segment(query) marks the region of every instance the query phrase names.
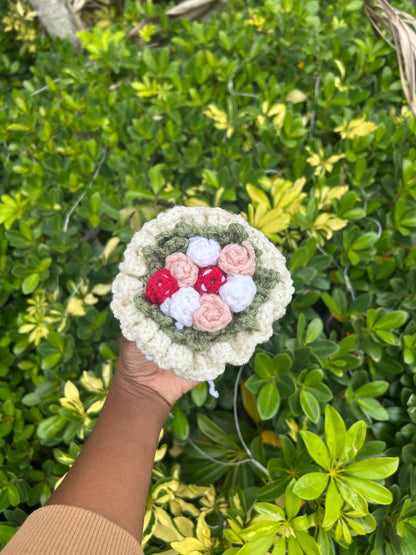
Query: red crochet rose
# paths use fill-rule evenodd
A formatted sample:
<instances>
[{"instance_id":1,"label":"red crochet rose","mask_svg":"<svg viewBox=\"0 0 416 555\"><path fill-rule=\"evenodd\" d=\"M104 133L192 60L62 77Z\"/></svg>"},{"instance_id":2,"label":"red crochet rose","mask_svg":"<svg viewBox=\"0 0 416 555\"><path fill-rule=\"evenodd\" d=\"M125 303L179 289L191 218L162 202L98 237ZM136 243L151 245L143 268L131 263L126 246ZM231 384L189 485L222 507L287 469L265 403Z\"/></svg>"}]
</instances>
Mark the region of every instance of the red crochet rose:
<instances>
[{"instance_id":1,"label":"red crochet rose","mask_svg":"<svg viewBox=\"0 0 416 555\"><path fill-rule=\"evenodd\" d=\"M178 284L176 280L167 269L160 269L154 273L148 281L146 287L146 298L154 304L161 305L166 299L174 294L179 288Z\"/></svg>"},{"instance_id":2,"label":"red crochet rose","mask_svg":"<svg viewBox=\"0 0 416 555\"><path fill-rule=\"evenodd\" d=\"M204 294L213 294L217 292L221 286L225 283L226 279L222 271L218 267L214 266L209 267L200 269L197 281L194 287L199 293Z\"/></svg>"}]
</instances>

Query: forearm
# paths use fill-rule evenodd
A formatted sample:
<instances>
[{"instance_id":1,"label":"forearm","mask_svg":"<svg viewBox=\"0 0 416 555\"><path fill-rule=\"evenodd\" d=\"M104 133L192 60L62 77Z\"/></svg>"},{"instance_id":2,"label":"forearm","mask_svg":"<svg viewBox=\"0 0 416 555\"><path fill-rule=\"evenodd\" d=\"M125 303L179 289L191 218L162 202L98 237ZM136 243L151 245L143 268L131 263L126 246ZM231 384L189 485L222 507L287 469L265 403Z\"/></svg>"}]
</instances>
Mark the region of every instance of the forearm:
<instances>
[{"instance_id":1,"label":"forearm","mask_svg":"<svg viewBox=\"0 0 416 555\"><path fill-rule=\"evenodd\" d=\"M93 431L77 460L64 480L49 500L47 504L62 504L78 506L93 511L118 524L139 539L141 539L143 521L154 456L160 431L169 412L169 404L155 391L145 386L133 387L118 376L116 372L109 394Z\"/></svg>"}]
</instances>

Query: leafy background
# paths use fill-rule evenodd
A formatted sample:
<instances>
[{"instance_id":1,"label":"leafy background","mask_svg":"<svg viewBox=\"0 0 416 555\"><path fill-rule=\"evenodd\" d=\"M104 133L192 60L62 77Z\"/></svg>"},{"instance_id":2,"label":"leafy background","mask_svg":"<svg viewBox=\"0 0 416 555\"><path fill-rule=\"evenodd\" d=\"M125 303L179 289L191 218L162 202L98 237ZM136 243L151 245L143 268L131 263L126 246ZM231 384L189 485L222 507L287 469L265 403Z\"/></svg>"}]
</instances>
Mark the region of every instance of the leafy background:
<instances>
[{"instance_id":1,"label":"leafy background","mask_svg":"<svg viewBox=\"0 0 416 555\"><path fill-rule=\"evenodd\" d=\"M117 357L119 329L109 310L111 283L125 247L134 232L159 212L176 204L217 206L242 214L275 243L287 257L297 291L286 317L275 325L275 333L244 368L229 368L215 383L221 397L211 397L204 382L177 403L168 420L157 452L145 523L144 545L147 553L308 554L413 554L416 540L416 401L414 395L416 364L416 179L416 119L404 103L395 54L373 31L360 0L325 2L310 0L233 1L206 22L167 18L164 5L136 1L93 12L95 28L81 32L82 50L74 50L67 42L45 37L27 3L0 7L2 25L0 65L0 268L0 519L0 541L5 543L30 512L43 503L76 458L103 404ZM411 13L412 2L394 3ZM144 22L133 36L129 31Z\"/></svg>"}]
</instances>

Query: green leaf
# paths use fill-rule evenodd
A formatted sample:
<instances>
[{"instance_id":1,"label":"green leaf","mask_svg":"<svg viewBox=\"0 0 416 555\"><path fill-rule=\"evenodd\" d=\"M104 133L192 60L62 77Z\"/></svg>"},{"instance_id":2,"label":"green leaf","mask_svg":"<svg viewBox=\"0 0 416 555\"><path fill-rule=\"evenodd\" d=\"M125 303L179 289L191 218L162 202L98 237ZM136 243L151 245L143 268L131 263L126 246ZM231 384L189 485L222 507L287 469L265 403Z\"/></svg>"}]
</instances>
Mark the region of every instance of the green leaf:
<instances>
[{"instance_id":1,"label":"green leaf","mask_svg":"<svg viewBox=\"0 0 416 555\"><path fill-rule=\"evenodd\" d=\"M306 326L306 320L305 313L301 312L298 319L297 330L297 340L299 344L303 344L303 338Z\"/></svg>"},{"instance_id":2,"label":"green leaf","mask_svg":"<svg viewBox=\"0 0 416 555\"><path fill-rule=\"evenodd\" d=\"M325 406L325 436L329 454L332 460L339 460L344 452L344 449L346 437L346 428L343 420L339 413L334 408L329 405Z\"/></svg>"},{"instance_id":3,"label":"green leaf","mask_svg":"<svg viewBox=\"0 0 416 555\"><path fill-rule=\"evenodd\" d=\"M340 458L340 462L346 462L352 460L360 449L364 443L366 436L367 424L361 420L354 423L348 430L345 435L345 439L344 448L343 452Z\"/></svg>"},{"instance_id":4,"label":"green leaf","mask_svg":"<svg viewBox=\"0 0 416 555\"><path fill-rule=\"evenodd\" d=\"M14 416L16 411L15 405L11 399L7 399L3 404L2 408L4 415L9 416Z\"/></svg>"},{"instance_id":5,"label":"green leaf","mask_svg":"<svg viewBox=\"0 0 416 555\"><path fill-rule=\"evenodd\" d=\"M345 520L345 524L358 534L360 535L364 535L367 533L366 532L363 526L353 519L346 517Z\"/></svg>"},{"instance_id":6,"label":"green leaf","mask_svg":"<svg viewBox=\"0 0 416 555\"><path fill-rule=\"evenodd\" d=\"M415 534L410 531L406 529L403 536L400 541L400 546L402 550L402 555L415 555L416 553L416 541Z\"/></svg>"},{"instance_id":7,"label":"green leaf","mask_svg":"<svg viewBox=\"0 0 416 555\"><path fill-rule=\"evenodd\" d=\"M280 395L279 391L274 384L268 383L262 387L259 394L257 398L257 409L262 419L265 420L272 418L276 415L279 409L280 403Z\"/></svg>"},{"instance_id":8,"label":"green leaf","mask_svg":"<svg viewBox=\"0 0 416 555\"><path fill-rule=\"evenodd\" d=\"M54 367L59 364L62 358L62 353L60 352L54 352L45 356L42 360L41 366L43 370L46 370Z\"/></svg>"},{"instance_id":9,"label":"green leaf","mask_svg":"<svg viewBox=\"0 0 416 555\"><path fill-rule=\"evenodd\" d=\"M189 422L187 416L181 411L177 411L175 414L172 427L175 435L179 440L184 441L188 438L189 434L190 427L189 426Z\"/></svg>"},{"instance_id":10,"label":"green leaf","mask_svg":"<svg viewBox=\"0 0 416 555\"><path fill-rule=\"evenodd\" d=\"M258 393L263 385L265 384L265 380L261 378L256 374L252 374L245 383L245 385L248 390L253 393Z\"/></svg>"},{"instance_id":11,"label":"green leaf","mask_svg":"<svg viewBox=\"0 0 416 555\"><path fill-rule=\"evenodd\" d=\"M366 500L363 495L356 490L352 488L346 483L342 480L337 480L337 485L340 493L346 503L351 506L353 510L360 514L365 515L368 513L368 505Z\"/></svg>"},{"instance_id":12,"label":"green leaf","mask_svg":"<svg viewBox=\"0 0 416 555\"><path fill-rule=\"evenodd\" d=\"M304 413L312 422L317 423L321 415L320 405L315 396L307 390L303 389L300 394L300 402L302 409Z\"/></svg>"},{"instance_id":13,"label":"green leaf","mask_svg":"<svg viewBox=\"0 0 416 555\"><path fill-rule=\"evenodd\" d=\"M218 426L208 417L204 414L198 413L197 416L198 427L202 434L203 434L213 441L213 442L225 447L229 447L233 449L238 449L239 447L237 443L233 439L230 435L225 432Z\"/></svg>"},{"instance_id":14,"label":"green leaf","mask_svg":"<svg viewBox=\"0 0 416 555\"><path fill-rule=\"evenodd\" d=\"M321 295L322 299L330 311L335 314L339 316L342 316L342 310L337 304L335 300L332 296L327 293L322 293Z\"/></svg>"},{"instance_id":15,"label":"green leaf","mask_svg":"<svg viewBox=\"0 0 416 555\"><path fill-rule=\"evenodd\" d=\"M248 55L248 59L252 59L256 57L260 52L263 44L265 41L263 36L260 35L256 37L256 39L252 42Z\"/></svg>"},{"instance_id":16,"label":"green leaf","mask_svg":"<svg viewBox=\"0 0 416 555\"><path fill-rule=\"evenodd\" d=\"M59 415L54 415L47 418L41 422L37 429L37 434L40 439L50 439L56 437L62 429L66 424L66 419Z\"/></svg>"},{"instance_id":17,"label":"green leaf","mask_svg":"<svg viewBox=\"0 0 416 555\"><path fill-rule=\"evenodd\" d=\"M11 539L16 532L18 530L14 527L10 526L3 523L0 523L0 543L5 544Z\"/></svg>"},{"instance_id":18,"label":"green leaf","mask_svg":"<svg viewBox=\"0 0 416 555\"><path fill-rule=\"evenodd\" d=\"M207 383L205 382L200 382L198 385L191 390L191 397L196 406L200 407L203 406L207 398L208 394L208 390Z\"/></svg>"},{"instance_id":19,"label":"green leaf","mask_svg":"<svg viewBox=\"0 0 416 555\"><path fill-rule=\"evenodd\" d=\"M329 477L328 473L318 472L312 472L302 475L296 482L293 487L294 493L303 499L309 500L313 500L319 498L325 489L328 483Z\"/></svg>"},{"instance_id":20,"label":"green leaf","mask_svg":"<svg viewBox=\"0 0 416 555\"><path fill-rule=\"evenodd\" d=\"M394 311L384 315L376 321L373 327L374 330L389 330L398 328L402 326L406 322L408 317L408 313L399 309L398 311Z\"/></svg>"},{"instance_id":21,"label":"green leaf","mask_svg":"<svg viewBox=\"0 0 416 555\"><path fill-rule=\"evenodd\" d=\"M252 524L247 528L241 532L242 538L250 542L254 541L262 537L266 536L270 536L270 534L275 534L282 524L280 520L279 521L273 520L262 520Z\"/></svg>"},{"instance_id":22,"label":"green leaf","mask_svg":"<svg viewBox=\"0 0 416 555\"><path fill-rule=\"evenodd\" d=\"M342 505L343 507L343 502L342 498L339 493L334 480L331 480L328 487L325 498L325 512L324 519L322 523L323 528L327 530L331 529L340 516Z\"/></svg>"},{"instance_id":23,"label":"green leaf","mask_svg":"<svg viewBox=\"0 0 416 555\"><path fill-rule=\"evenodd\" d=\"M266 517L273 520L280 521L285 520L285 514L283 510L277 505L265 502L258 502L253 505L253 507L258 514Z\"/></svg>"},{"instance_id":24,"label":"green leaf","mask_svg":"<svg viewBox=\"0 0 416 555\"><path fill-rule=\"evenodd\" d=\"M349 11L356 11L361 9L363 5L363 0L351 0L345 7L346 10Z\"/></svg>"},{"instance_id":25,"label":"green leaf","mask_svg":"<svg viewBox=\"0 0 416 555\"><path fill-rule=\"evenodd\" d=\"M292 524L293 530L300 531L308 530L311 526L311 519L309 515L305 514L292 519ZM311 516L313 519L312 515Z\"/></svg>"},{"instance_id":26,"label":"green leaf","mask_svg":"<svg viewBox=\"0 0 416 555\"><path fill-rule=\"evenodd\" d=\"M325 553L329 555L335 555L335 551L333 542L330 533L326 532L322 527L319 528L317 539L321 554Z\"/></svg>"},{"instance_id":27,"label":"green leaf","mask_svg":"<svg viewBox=\"0 0 416 555\"><path fill-rule=\"evenodd\" d=\"M333 73L331 72L326 72L326 74L324 78L323 86L325 97L328 101L331 98L335 91L335 77Z\"/></svg>"},{"instance_id":28,"label":"green leaf","mask_svg":"<svg viewBox=\"0 0 416 555\"><path fill-rule=\"evenodd\" d=\"M312 346L312 351L315 356L319 359L327 358L335 354L339 349L338 345L334 342L329 340L320 340L315 342Z\"/></svg>"},{"instance_id":29,"label":"green leaf","mask_svg":"<svg viewBox=\"0 0 416 555\"><path fill-rule=\"evenodd\" d=\"M65 339L58 333L53 331L48 333L47 340L51 345L60 351L63 351L65 348Z\"/></svg>"},{"instance_id":30,"label":"green leaf","mask_svg":"<svg viewBox=\"0 0 416 555\"><path fill-rule=\"evenodd\" d=\"M312 386L318 385L322 382L324 375L322 370L320 369L313 369L308 372L303 381L304 385L310 387L314 387Z\"/></svg>"},{"instance_id":31,"label":"green leaf","mask_svg":"<svg viewBox=\"0 0 416 555\"><path fill-rule=\"evenodd\" d=\"M275 544L271 555L286 555L286 540L285 536L280 536L276 543Z\"/></svg>"},{"instance_id":32,"label":"green leaf","mask_svg":"<svg viewBox=\"0 0 416 555\"><path fill-rule=\"evenodd\" d=\"M31 293L35 290L38 285L40 280L39 275L39 274L32 273L27 276L24 280L22 284L22 292L26 295Z\"/></svg>"},{"instance_id":33,"label":"green leaf","mask_svg":"<svg viewBox=\"0 0 416 555\"><path fill-rule=\"evenodd\" d=\"M351 464L345 467L344 471L346 475L355 477L356 478L362 478L372 480L377 480L385 478L395 473L398 467L399 461L398 457L383 457L379 458L365 459Z\"/></svg>"},{"instance_id":34,"label":"green leaf","mask_svg":"<svg viewBox=\"0 0 416 555\"><path fill-rule=\"evenodd\" d=\"M153 201L155 200L155 195L154 193L147 190L146 189L136 188L135 190L129 191L125 194L125 199L129 201L136 198L141 199Z\"/></svg>"},{"instance_id":35,"label":"green leaf","mask_svg":"<svg viewBox=\"0 0 416 555\"><path fill-rule=\"evenodd\" d=\"M294 481L293 479L286 489L285 494L285 507L288 520L289 519L293 519L298 514L302 504L301 498L293 492L293 487Z\"/></svg>"},{"instance_id":36,"label":"green leaf","mask_svg":"<svg viewBox=\"0 0 416 555\"><path fill-rule=\"evenodd\" d=\"M275 532L274 534L265 536L266 537L261 537L244 545L237 553L237 555L265 555L272 544L275 537Z\"/></svg>"},{"instance_id":37,"label":"green leaf","mask_svg":"<svg viewBox=\"0 0 416 555\"><path fill-rule=\"evenodd\" d=\"M358 491L369 501L373 503L384 504L390 504L393 499L392 493L385 487L378 483L373 481L361 478L356 478L349 476L350 477L345 476L343 479L346 483L354 489Z\"/></svg>"},{"instance_id":38,"label":"green leaf","mask_svg":"<svg viewBox=\"0 0 416 555\"><path fill-rule=\"evenodd\" d=\"M385 408L375 399L367 398L369 399L358 399L357 402L364 412L370 417L380 421L385 421L389 420L389 415Z\"/></svg>"},{"instance_id":39,"label":"green leaf","mask_svg":"<svg viewBox=\"0 0 416 555\"><path fill-rule=\"evenodd\" d=\"M384 394L387 390L389 386L389 383L385 381L380 380L378 381L371 382L360 387L354 392L354 397L377 397Z\"/></svg>"},{"instance_id":40,"label":"green leaf","mask_svg":"<svg viewBox=\"0 0 416 555\"><path fill-rule=\"evenodd\" d=\"M306 555L322 555L323 553L320 549L315 539L308 533L304 531L296 531L295 536L298 543L301 547L303 551Z\"/></svg>"},{"instance_id":41,"label":"green leaf","mask_svg":"<svg viewBox=\"0 0 416 555\"><path fill-rule=\"evenodd\" d=\"M287 547L287 551L288 555L303 555L303 551L296 540L291 536L288 538Z\"/></svg>"},{"instance_id":42,"label":"green leaf","mask_svg":"<svg viewBox=\"0 0 416 555\"><path fill-rule=\"evenodd\" d=\"M311 343L313 342L319 337L323 330L323 324L321 319L317 318L316 318L310 322L308 326L306 331L306 335L304 344L306 345Z\"/></svg>"},{"instance_id":43,"label":"green leaf","mask_svg":"<svg viewBox=\"0 0 416 555\"><path fill-rule=\"evenodd\" d=\"M15 485L11 484L9 484L7 488L7 493L9 501L11 505L16 506L20 503L20 497L18 489Z\"/></svg>"},{"instance_id":44,"label":"green leaf","mask_svg":"<svg viewBox=\"0 0 416 555\"><path fill-rule=\"evenodd\" d=\"M292 360L290 356L286 353L279 353L273 357L273 361L274 373L283 374L289 372L292 366Z\"/></svg>"},{"instance_id":45,"label":"green leaf","mask_svg":"<svg viewBox=\"0 0 416 555\"><path fill-rule=\"evenodd\" d=\"M295 251L291 257L289 261L289 268L291 272L294 272L299 269L306 264L306 263L308 259L308 252L306 248L303 247L296 250Z\"/></svg>"},{"instance_id":46,"label":"green leaf","mask_svg":"<svg viewBox=\"0 0 416 555\"><path fill-rule=\"evenodd\" d=\"M258 376L262 378L267 378L273 374L274 368L273 362L271 357L265 353L258 353L255 358L255 369Z\"/></svg>"},{"instance_id":47,"label":"green leaf","mask_svg":"<svg viewBox=\"0 0 416 555\"><path fill-rule=\"evenodd\" d=\"M374 232L368 232L363 234L354 241L351 246L354 251L361 250L365 250L371 247L378 239L378 234Z\"/></svg>"},{"instance_id":48,"label":"green leaf","mask_svg":"<svg viewBox=\"0 0 416 555\"><path fill-rule=\"evenodd\" d=\"M391 332L390 331L380 330L376 330L378 329L374 330L374 331L377 337L383 341L385 343L389 345L398 346L400 345L400 339Z\"/></svg>"},{"instance_id":49,"label":"green leaf","mask_svg":"<svg viewBox=\"0 0 416 555\"><path fill-rule=\"evenodd\" d=\"M309 431L303 430L299 432L305 444L309 454L314 461L319 465L325 469L329 470L331 466L331 461L329 453L327 447L322 439L317 435Z\"/></svg>"},{"instance_id":50,"label":"green leaf","mask_svg":"<svg viewBox=\"0 0 416 555\"><path fill-rule=\"evenodd\" d=\"M164 167L164 164L158 164L154 166L149 170L149 176L150 178L152 191L156 194L161 190L165 182L163 175L162 176L161 172Z\"/></svg>"}]
</instances>

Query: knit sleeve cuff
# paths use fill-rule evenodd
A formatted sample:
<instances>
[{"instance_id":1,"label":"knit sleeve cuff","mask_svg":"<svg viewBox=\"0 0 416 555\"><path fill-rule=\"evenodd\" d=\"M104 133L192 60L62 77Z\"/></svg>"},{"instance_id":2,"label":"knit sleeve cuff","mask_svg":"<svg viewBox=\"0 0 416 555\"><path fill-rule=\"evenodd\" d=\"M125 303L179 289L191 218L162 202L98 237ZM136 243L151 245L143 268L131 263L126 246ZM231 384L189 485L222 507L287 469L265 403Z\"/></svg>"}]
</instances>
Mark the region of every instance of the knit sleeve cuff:
<instances>
[{"instance_id":1,"label":"knit sleeve cuff","mask_svg":"<svg viewBox=\"0 0 416 555\"><path fill-rule=\"evenodd\" d=\"M137 540L129 533L114 523L95 513L78 507L63 505L49 505L37 510L28 517L20 529L2 551L2 555L57 555L143 555L143 552Z\"/></svg>"}]
</instances>

